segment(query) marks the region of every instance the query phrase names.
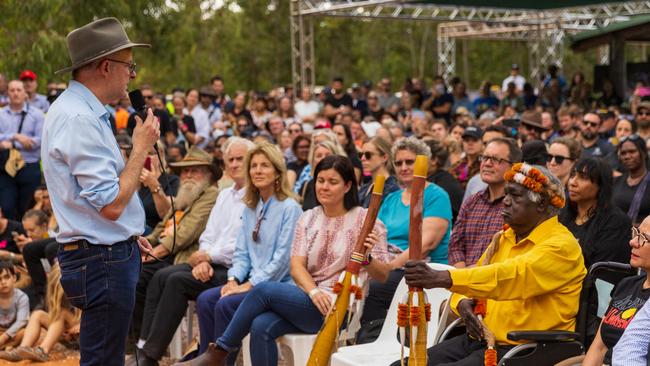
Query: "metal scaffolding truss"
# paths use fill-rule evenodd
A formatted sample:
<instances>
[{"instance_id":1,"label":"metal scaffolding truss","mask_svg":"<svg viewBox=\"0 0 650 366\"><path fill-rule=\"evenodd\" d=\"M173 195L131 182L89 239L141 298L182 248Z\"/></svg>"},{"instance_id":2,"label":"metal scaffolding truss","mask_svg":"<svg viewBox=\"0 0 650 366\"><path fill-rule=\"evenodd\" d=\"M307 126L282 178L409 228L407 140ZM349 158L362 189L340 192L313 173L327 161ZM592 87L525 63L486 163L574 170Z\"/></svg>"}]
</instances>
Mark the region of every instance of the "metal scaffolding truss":
<instances>
[{"instance_id":1,"label":"metal scaffolding truss","mask_svg":"<svg viewBox=\"0 0 650 366\"><path fill-rule=\"evenodd\" d=\"M539 80L539 76L548 65L555 64L561 67L563 60L563 42L567 33L571 33L578 30L555 23L546 23L534 25L515 23L503 23L471 22L464 21L456 22L442 23L438 25L437 37L438 51L438 73L447 79L454 75L456 71L456 54L455 49L456 39L475 39L526 42L529 54L529 80Z\"/></svg>"},{"instance_id":2,"label":"metal scaffolding truss","mask_svg":"<svg viewBox=\"0 0 650 366\"><path fill-rule=\"evenodd\" d=\"M313 27L311 19L315 17L342 17L356 19L375 19L416 20L446 22L438 26L438 72L446 76L455 74L456 38L524 41L528 43L531 71L530 76L536 79L542 69L552 62L561 65L563 53L562 42L568 34L604 26L610 23L628 20L633 15L650 13L650 1L630 1L541 10L458 6L454 5L440 5L413 0L291 0L292 69L295 87L314 85Z\"/></svg>"}]
</instances>

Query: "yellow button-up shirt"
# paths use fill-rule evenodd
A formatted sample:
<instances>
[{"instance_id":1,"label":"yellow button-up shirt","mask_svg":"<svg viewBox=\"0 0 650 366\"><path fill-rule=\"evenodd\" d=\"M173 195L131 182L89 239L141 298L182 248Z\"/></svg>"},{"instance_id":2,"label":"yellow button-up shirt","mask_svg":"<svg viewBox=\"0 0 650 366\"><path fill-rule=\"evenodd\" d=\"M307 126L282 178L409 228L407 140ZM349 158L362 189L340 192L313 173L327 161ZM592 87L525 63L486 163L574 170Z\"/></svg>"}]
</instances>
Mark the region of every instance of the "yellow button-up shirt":
<instances>
[{"instance_id":1,"label":"yellow button-up shirt","mask_svg":"<svg viewBox=\"0 0 650 366\"><path fill-rule=\"evenodd\" d=\"M501 235L498 248L494 254L489 265L481 265L485 259L485 252L480 258L476 267L450 270L453 286L449 289L454 292L451 302L452 309L457 312L457 304L464 298L487 299L486 325L495 335L498 344L518 344L507 339L507 332L521 330L559 330L574 331L583 279L586 275L581 248L572 233L554 216L538 225L527 237L517 242L514 231L510 228Z\"/></svg>"}]
</instances>

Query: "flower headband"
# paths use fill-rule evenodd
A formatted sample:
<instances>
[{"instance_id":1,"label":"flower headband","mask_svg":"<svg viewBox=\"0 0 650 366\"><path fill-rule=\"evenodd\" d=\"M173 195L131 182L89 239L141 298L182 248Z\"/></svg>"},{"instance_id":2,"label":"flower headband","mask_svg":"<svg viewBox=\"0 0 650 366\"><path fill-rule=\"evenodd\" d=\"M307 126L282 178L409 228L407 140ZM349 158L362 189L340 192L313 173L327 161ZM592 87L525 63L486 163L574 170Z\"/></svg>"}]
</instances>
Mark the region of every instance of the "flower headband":
<instances>
[{"instance_id":1,"label":"flower headband","mask_svg":"<svg viewBox=\"0 0 650 366\"><path fill-rule=\"evenodd\" d=\"M544 194L550 198L550 204L557 208L562 208L565 204L565 200L563 192L559 186L550 181L548 177L543 174L540 170L526 163L517 163L512 166L511 170L506 172L504 175L505 180L509 182L514 182L519 184L532 191L540 194Z\"/></svg>"}]
</instances>

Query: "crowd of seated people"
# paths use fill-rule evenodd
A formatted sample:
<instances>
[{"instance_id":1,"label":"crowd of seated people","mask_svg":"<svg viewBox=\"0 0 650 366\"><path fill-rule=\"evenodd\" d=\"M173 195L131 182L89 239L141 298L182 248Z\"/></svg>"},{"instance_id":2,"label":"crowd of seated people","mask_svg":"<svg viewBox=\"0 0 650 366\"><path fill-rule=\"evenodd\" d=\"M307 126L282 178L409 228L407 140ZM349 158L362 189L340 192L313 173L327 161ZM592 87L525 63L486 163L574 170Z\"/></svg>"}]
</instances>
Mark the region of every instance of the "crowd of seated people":
<instances>
[{"instance_id":1,"label":"crowd of seated people","mask_svg":"<svg viewBox=\"0 0 650 366\"><path fill-rule=\"evenodd\" d=\"M344 268L359 231L377 176L386 178L376 229L366 243L373 253L367 267L359 342L369 342L377 336L400 281L426 281L428 286L451 288L457 301L451 307L470 323L470 335L482 336L481 329L469 314L475 300L487 297L499 314L523 312L507 300L527 301L522 324L541 329L573 329L577 297L585 271L596 262L613 261L645 269L645 218L650 216L650 204L647 143L650 136L650 103L642 94L643 80L626 100L610 94L590 95L590 86L578 75L568 84L556 69L550 70L537 95L515 66L500 88L486 81L475 99L463 80L435 78L430 88L420 79L410 79L397 90L386 77L376 85L369 82L347 88L341 77L319 90L304 88L297 99L289 87L262 93L236 92L230 99L221 76L211 79L208 86L173 91L169 96L149 85L140 86L146 101L161 123L161 138L144 163L138 194L146 215L145 235L155 249L143 259L129 341L138 357L129 357L128 364L159 365L191 301L196 301L200 333L194 364L234 363L242 337L252 330L259 330L250 341L266 354L254 356L253 365L272 363L278 358L272 340L289 332L317 333L333 301L332 284ZM9 360L47 360L56 341L74 340L79 315L56 287L57 222L38 168L40 132L44 110L27 101L32 74L6 83L7 105L0 109L0 164L8 149L20 151L26 164L15 171L0 165L0 281L11 283L0 289L0 312L6 315L0 336L0 357ZM409 258L408 228L414 164L417 155L429 157L429 171L424 192L421 261L454 266L447 274L429 273ZM115 139L125 159L129 159L135 116L128 100L119 100L109 107ZM604 319L598 335L584 362L607 363L623 329ZM521 162L534 167L552 183L544 192L528 191L509 175L523 174ZM635 294L635 309L640 310L647 283L639 279L623 282L613 291L612 310L618 299ZM522 327L488 316L485 324L497 335L499 357L513 344L504 337L506 327ZM504 248L520 244L528 259L541 258L528 271L516 271L521 259ZM474 357L475 344L458 339L448 349L463 350L441 359ZM534 322L531 314L558 308L565 303L557 318ZM487 281L488 274L500 270L513 272L512 282ZM521 282L530 288L526 294L516 293ZM25 131L15 129L23 114ZM39 341L40 328L47 328L47 336ZM438 359L441 346L430 352ZM542 268L554 256L563 257ZM303 314L300 320L287 314ZM529 283L531 275L541 282Z\"/></svg>"}]
</instances>

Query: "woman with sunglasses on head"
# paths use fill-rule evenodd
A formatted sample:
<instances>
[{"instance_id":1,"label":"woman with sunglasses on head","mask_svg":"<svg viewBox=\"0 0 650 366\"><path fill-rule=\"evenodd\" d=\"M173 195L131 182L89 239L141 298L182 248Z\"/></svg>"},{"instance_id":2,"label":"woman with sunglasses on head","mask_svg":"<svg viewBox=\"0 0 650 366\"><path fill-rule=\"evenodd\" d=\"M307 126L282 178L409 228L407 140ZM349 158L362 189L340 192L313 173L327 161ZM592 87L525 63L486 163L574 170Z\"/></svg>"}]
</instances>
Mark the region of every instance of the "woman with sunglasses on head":
<instances>
[{"instance_id":1,"label":"woman with sunglasses on head","mask_svg":"<svg viewBox=\"0 0 650 366\"><path fill-rule=\"evenodd\" d=\"M197 298L197 310L201 335L200 352L204 352L209 342L222 334L239 305L250 291L259 284L266 281L286 282L291 280L289 273L290 250L296 223L302 211L294 198L287 180L287 175L283 157L277 146L267 143L261 143L248 152L245 159L246 179L246 190L242 199L246 206L242 216L242 223L226 285L205 291Z\"/></svg>"},{"instance_id":2,"label":"woman with sunglasses on head","mask_svg":"<svg viewBox=\"0 0 650 366\"><path fill-rule=\"evenodd\" d=\"M310 166L316 167L320 161L326 157L332 155L339 155L347 158L347 156L340 145L324 139L323 141L317 142L311 152L310 159ZM311 209L318 205L315 189L315 183L313 179L309 179L311 180L304 182L299 191L303 211ZM309 172L313 174L313 171Z\"/></svg>"},{"instance_id":3,"label":"woman with sunglasses on head","mask_svg":"<svg viewBox=\"0 0 650 366\"><path fill-rule=\"evenodd\" d=\"M385 197L379 212L378 217L387 228L387 240L389 244L389 251L396 254L390 263L392 269L385 284L371 281L370 286L370 293L365 303L362 323L385 318L389 306L397 286L404 275L403 266L409 258L408 243L410 199L414 165L417 155L424 155L430 158L431 154L429 147L423 142L414 137L409 137L400 140L395 143L392 149L397 178L403 188ZM422 234L422 248L423 258L431 262L447 264L448 255L448 244L451 233L452 210L448 194L436 184L427 182L424 192Z\"/></svg>"},{"instance_id":4,"label":"woman with sunglasses on head","mask_svg":"<svg viewBox=\"0 0 650 366\"><path fill-rule=\"evenodd\" d=\"M570 175L577 160L580 156L582 149L579 142L574 139L567 137L559 137L552 142L548 150L547 161L546 165L550 172L554 175L561 181L563 186L566 187L568 183Z\"/></svg>"},{"instance_id":5,"label":"woman with sunglasses on head","mask_svg":"<svg viewBox=\"0 0 650 366\"><path fill-rule=\"evenodd\" d=\"M595 158L582 158L575 165L571 172L568 184L568 204L559 212L559 221L569 229L578 240L582 250L586 268L590 268L593 263L604 261L627 262L630 254L630 248L628 244L631 221L621 210L612 203L612 170L604 160Z\"/></svg>"},{"instance_id":6,"label":"woman with sunglasses on head","mask_svg":"<svg viewBox=\"0 0 650 366\"><path fill-rule=\"evenodd\" d=\"M393 192L400 189L397 180L391 173L393 170L391 150L391 146L387 141L380 137L375 137L363 144L359 155L363 168L363 174L371 177L370 181L361 185L359 189L359 200L362 207L367 208L369 205L375 179L378 176L383 176L386 178L383 191L384 197Z\"/></svg>"},{"instance_id":7,"label":"woman with sunglasses on head","mask_svg":"<svg viewBox=\"0 0 650 366\"><path fill-rule=\"evenodd\" d=\"M620 281L613 290L609 305L603 317L599 328L582 364L584 366L597 366L613 364L611 358L613 348L618 342L635 315L640 310L650 297L650 217L646 217L638 227L632 227L631 238L628 245L631 249L629 260L631 266L638 269L642 269L644 273L637 276L628 277Z\"/></svg>"},{"instance_id":8,"label":"woman with sunglasses on head","mask_svg":"<svg viewBox=\"0 0 650 366\"><path fill-rule=\"evenodd\" d=\"M628 215L634 224L640 223L640 219L650 215L650 194L647 189L650 188L650 175L648 175L647 161L648 155L645 140L635 133L621 140L621 142L617 147L618 156L622 166L628 171L614 181L614 189L613 202Z\"/></svg>"},{"instance_id":9,"label":"woman with sunglasses on head","mask_svg":"<svg viewBox=\"0 0 650 366\"><path fill-rule=\"evenodd\" d=\"M277 365L278 359L276 338L288 333L317 333L336 298L333 291L341 272L345 270L366 217L366 209L359 207L353 166L347 157L334 155L324 158L315 168L316 193L318 206L303 213L296 226L291 256L291 275L295 283L265 282L255 287L241 304L224 332L207 340L215 341L204 355L183 365L199 366L206 365L214 366L223 365L228 353L235 354L245 336L250 333L251 360L253 365ZM373 230L364 243L370 253L363 265L361 273L361 283L365 283L368 276L381 281L387 278L389 270L386 247L386 229L378 219ZM201 342L205 341L203 332Z\"/></svg>"}]
</instances>

